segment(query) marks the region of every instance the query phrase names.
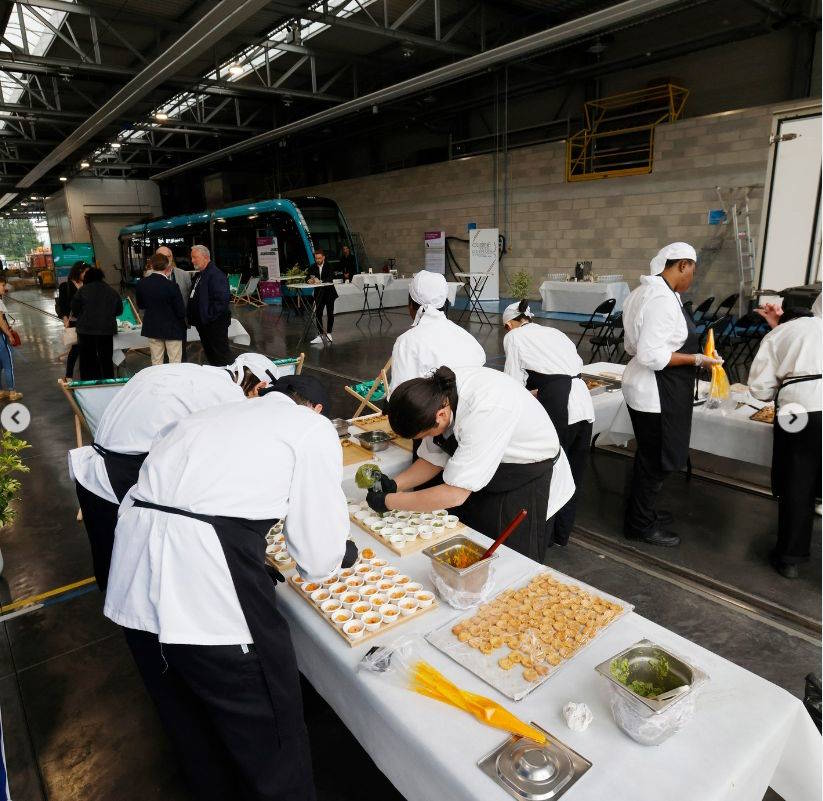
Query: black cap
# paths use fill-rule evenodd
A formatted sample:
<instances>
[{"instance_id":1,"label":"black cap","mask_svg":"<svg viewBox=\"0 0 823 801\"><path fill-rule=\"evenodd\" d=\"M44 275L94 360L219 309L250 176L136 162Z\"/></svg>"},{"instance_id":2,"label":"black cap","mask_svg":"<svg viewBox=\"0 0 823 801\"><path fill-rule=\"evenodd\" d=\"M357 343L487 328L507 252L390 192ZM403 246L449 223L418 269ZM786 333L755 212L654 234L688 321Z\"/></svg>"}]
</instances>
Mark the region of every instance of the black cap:
<instances>
[{"instance_id":1,"label":"black cap","mask_svg":"<svg viewBox=\"0 0 823 801\"><path fill-rule=\"evenodd\" d=\"M329 397L326 388L317 378L307 375L290 375L280 377L259 394L263 395L272 392L280 392L285 394L296 393L314 405L322 404L324 414L328 417L329 407Z\"/></svg>"}]
</instances>

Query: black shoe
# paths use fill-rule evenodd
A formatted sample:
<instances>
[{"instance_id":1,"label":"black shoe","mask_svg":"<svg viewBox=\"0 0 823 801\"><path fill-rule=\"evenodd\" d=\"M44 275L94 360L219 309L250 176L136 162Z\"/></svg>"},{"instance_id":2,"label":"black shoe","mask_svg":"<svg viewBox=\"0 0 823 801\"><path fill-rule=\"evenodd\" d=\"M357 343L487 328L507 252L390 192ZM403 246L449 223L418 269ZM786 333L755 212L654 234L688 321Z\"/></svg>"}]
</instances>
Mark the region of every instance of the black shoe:
<instances>
[{"instance_id":1,"label":"black shoe","mask_svg":"<svg viewBox=\"0 0 823 801\"><path fill-rule=\"evenodd\" d=\"M656 520L659 524L666 525L671 524L674 520L674 515L670 511L664 510L656 510Z\"/></svg>"},{"instance_id":2,"label":"black shoe","mask_svg":"<svg viewBox=\"0 0 823 801\"><path fill-rule=\"evenodd\" d=\"M677 547L680 543L680 536L660 529L656 529L649 533L641 535L626 533L626 538L631 540L638 539L649 544L656 545L662 547Z\"/></svg>"},{"instance_id":3,"label":"black shoe","mask_svg":"<svg viewBox=\"0 0 823 801\"><path fill-rule=\"evenodd\" d=\"M795 579L799 578L799 571L797 563L789 563L782 561L776 553L772 552L769 557L770 564L782 577L789 579Z\"/></svg>"}]
</instances>

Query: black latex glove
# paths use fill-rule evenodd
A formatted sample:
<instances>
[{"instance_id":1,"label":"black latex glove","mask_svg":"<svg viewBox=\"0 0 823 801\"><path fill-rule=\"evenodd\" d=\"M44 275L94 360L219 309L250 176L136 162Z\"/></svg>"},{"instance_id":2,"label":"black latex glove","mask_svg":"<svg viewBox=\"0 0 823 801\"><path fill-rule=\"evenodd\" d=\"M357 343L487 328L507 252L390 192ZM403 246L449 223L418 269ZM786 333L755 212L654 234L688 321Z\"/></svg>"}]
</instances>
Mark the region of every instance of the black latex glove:
<instances>
[{"instance_id":1,"label":"black latex glove","mask_svg":"<svg viewBox=\"0 0 823 801\"><path fill-rule=\"evenodd\" d=\"M372 510L381 514L388 511L385 500L386 496L386 493L381 491L375 491L373 488L368 491L366 498L367 503Z\"/></svg>"},{"instance_id":2,"label":"black latex glove","mask_svg":"<svg viewBox=\"0 0 823 801\"><path fill-rule=\"evenodd\" d=\"M380 477L380 481L381 489L383 494L396 493L397 491L397 484L393 479L386 475L381 473Z\"/></svg>"},{"instance_id":3,"label":"black latex glove","mask_svg":"<svg viewBox=\"0 0 823 801\"><path fill-rule=\"evenodd\" d=\"M353 566L357 560L359 553L358 549L354 541L351 540L347 540L345 554L342 561L341 566L343 569Z\"/></svg>"}]
</instances>

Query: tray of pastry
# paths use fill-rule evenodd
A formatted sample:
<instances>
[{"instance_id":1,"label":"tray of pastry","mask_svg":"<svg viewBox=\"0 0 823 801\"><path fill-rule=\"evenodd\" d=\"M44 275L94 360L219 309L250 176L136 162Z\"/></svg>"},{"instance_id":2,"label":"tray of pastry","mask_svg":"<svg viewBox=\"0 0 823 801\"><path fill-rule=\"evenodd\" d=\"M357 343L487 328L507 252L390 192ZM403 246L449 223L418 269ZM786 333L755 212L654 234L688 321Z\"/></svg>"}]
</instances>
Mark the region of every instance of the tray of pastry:
<instances>
[{"instance_id":1,"label":"tray of pastry","mask_svg":"<svg viewBox=\"0 0 823 801\"><path fill-rule=\"evenodd\" d=\"M519 579L493 599L426 635L431 644L511 699L518 701L543 683L597 638L602 631L631 610L633 606L550 569L541 568L535 575Z\"/></svg>"},{"instance_id":2,"label":"tray of pastry","mask_svg":"<svg viewBox=\"0 0 823 801\"><path fill-rule=\"evenodd\" d=\"M775 409L774 405L770 404L760 408L759 410L750 415L749 419L759 422L770 424L774 423Z\"/></svg>"},{"instance_id":3,"label":"tray of pastry","mask_svg":"<svg viewBox=\"0 0 823 801\"><path fill-rule=\"evenodd\" d=\"M321 581L309 582L295 573L285 582L306 601L349 646L354 647L410 620L415 620L438 606L434 592L403 574L401 569L390 564L386 559L378 558L372 549L363 549L357 562L351 568L343 569Z\"/></svg>"},{"instance_id":4,"label":"tray of pastry","mask_svg":"<svg viewBox=\"0 0 823 801\"><path fill-rule=\"evenodd\" d=\"M604 375L581 373L580 376L593 396L604 393L616 391L622 389L622 383L620 379L614 376L617 374Z\"/></svg>"}]
</instances>

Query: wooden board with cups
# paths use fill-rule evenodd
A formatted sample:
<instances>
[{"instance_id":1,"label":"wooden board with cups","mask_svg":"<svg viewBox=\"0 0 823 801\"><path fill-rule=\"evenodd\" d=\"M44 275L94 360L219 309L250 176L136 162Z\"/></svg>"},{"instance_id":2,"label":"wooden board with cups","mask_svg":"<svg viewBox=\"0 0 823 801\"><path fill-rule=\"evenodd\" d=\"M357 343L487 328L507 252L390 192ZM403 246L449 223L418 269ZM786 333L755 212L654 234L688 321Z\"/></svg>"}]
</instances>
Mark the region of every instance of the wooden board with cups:
<instances>
[{"instance_id":1,"label":"wooden board with cups","mask_svg":"<svg viewBox=\"0 0 823 801\"><path fill-rule=\"evenodd\" d=\"M296 564L287 549L285 541L285 536L283 532L283 523L281 520L271 528L266 536L266 562L272 566L278 569L281 573L294 568Z\"/></svg>"},{"instance_id":2,"label":"wooden board with cups","mask_svg":"<svg viewBox=\"0 0 823 801\"><path fill-rule=\"evenodd\" d=\"M394 511L382 516L369 508L365 501L359 502L349 500L348 510L350 518L356 525L398 556L403 556L415 553L455 535L465 533L466 528L456 517L443 510L428 514Z\"/></svg>"},{"instance_id":3,"label":"wooden board with cups","mask_svg":"<svg viewBox=\"0 0 823 801\"><path fill-rule=\"evenodd\" d=\"M350 647L359 645L431 610L438 607L435 593L414 581L384 559L375 557L373 551L368 559L362 555L351 568L341 570L321 581L308 582L294 572L285 582L305 600Z\"/></svg>"}]
</instances>

